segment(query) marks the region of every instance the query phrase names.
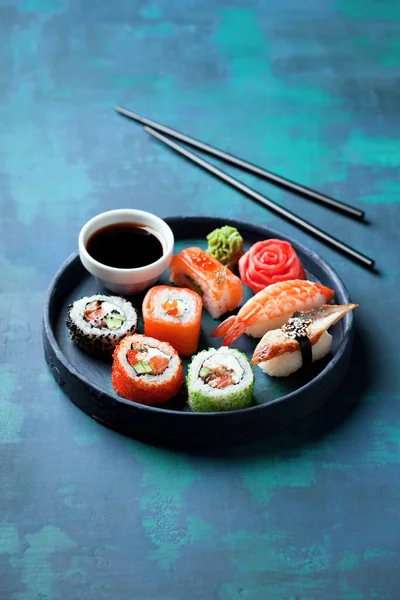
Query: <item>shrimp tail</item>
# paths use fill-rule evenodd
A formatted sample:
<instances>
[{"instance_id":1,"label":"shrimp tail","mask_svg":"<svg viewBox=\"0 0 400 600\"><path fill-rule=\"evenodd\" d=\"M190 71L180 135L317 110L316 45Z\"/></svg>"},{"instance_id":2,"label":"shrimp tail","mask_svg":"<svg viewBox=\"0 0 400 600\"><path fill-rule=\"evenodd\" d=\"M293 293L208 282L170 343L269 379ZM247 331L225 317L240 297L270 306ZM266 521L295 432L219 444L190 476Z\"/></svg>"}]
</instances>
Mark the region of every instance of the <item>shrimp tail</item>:
<instances>
[{"instance_id":1,"label":"shrimp tail","mask_svg":"<svg viewBox=\"0 0 400 600\"><path fill-rule=\"evenodd\" d=\"M244 321L237 316L230 316L217 327L212 333L212 337L224 337L223 344L225 346L229 346L245 332L246 328Z\"/></svg>"}]
</instances>

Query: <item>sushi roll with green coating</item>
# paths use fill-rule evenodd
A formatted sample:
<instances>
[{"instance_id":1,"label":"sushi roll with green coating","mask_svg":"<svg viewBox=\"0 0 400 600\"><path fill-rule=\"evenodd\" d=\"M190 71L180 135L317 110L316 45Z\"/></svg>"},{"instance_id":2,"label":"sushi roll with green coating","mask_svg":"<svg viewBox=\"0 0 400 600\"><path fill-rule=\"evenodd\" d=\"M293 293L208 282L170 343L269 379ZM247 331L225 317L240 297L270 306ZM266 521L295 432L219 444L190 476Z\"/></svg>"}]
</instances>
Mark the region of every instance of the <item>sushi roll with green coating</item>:
<instances>
[{"instance_id":1,"label":"sushi roll with green coating","mask_svg":"<svg viewBox=\"0 0 400 600\"><path fill-rule=\"evenodd\" d=\"M249 407L252 403L252 395L254 384L254 374L246 356L237 350L225 347L217 349L212 348L203 351L194 356L189 367L187 379L188 395L188 402L192 410L196 412L216 412L241 409Z\"/></svg>"},{"instance_id":2,"label":"sushi roll with green coating","mask_svg":"<svg viewBox=\"0 0 400 600\"><path fill-rule=\"evenodd\" d=\"M121 297L104 295L94 295L89 297L84 297L76 301L68 307L67 327L70 333L71 340L83 350L91 355L103 358L111 356L116 346L127 334L134 333L137 323L137 314L131 303Z\"/></svg>"}]
</instances>

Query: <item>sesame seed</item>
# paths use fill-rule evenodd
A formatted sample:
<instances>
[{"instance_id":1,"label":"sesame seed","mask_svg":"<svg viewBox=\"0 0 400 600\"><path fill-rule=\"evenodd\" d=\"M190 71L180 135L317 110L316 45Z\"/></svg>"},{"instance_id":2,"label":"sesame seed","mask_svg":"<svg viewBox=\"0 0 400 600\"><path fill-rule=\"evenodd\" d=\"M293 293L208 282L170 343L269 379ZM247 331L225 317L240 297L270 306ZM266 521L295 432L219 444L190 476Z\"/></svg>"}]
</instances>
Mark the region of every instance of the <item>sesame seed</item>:
<instances>
[{"instance_id":1,"label":"sesame seed","mask_svg":"<svg viewBox=\"0 0 400 600\"><path fill-rule=\"evenodd\" d=\"M281 330L286 337L290 339L295 339L299 337L307 337L307 327L311 324L312 320L303 318L296 317L292 317L288 319L287 323L282 326Z\"/></svg>"}]
</instances>

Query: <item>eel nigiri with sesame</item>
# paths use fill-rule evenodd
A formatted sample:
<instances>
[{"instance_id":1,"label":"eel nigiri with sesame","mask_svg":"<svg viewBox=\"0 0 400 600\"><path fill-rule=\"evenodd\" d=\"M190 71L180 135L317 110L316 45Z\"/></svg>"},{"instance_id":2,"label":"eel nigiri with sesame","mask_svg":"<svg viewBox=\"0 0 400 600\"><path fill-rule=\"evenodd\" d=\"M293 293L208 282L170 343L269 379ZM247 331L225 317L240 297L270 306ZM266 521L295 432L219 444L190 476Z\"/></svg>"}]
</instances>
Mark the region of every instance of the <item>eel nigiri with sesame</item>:
<instances>
[{"instance_id":1,"label":"eel nigiri with sesame","mask_svg":"<svg viewBox=\"0 0 400 600\"><path fill-rule=\"evenodd\" d=\"M314 362L323 358L330 352L332 344L332 337L327 330L352 310L358 306L357 304L346 304L344 305L325 305L307 312L295 312L281 328L268 331L262 338L255 349L251 363L257 365L266 373L271 376L280 377L288 376L302 368L308 367Z\"/></svg>"},{"instance_id":2,"label":"eel nigiri with sesame","mask_svg":"<svg viewBox=\"0 0 400 600\"><path fill-rule=\"evenodd\" d=\"M260 338L268 331L281 327L294 312L311 310L331 301L334 295L333 290L320 284L305 280L290 280L269 285L246 302L235 316L231 316L220 324L212 333L212 337L224 337L223 345L230 345L244 333L256 338Z\"/></svg>"}]
</instances>

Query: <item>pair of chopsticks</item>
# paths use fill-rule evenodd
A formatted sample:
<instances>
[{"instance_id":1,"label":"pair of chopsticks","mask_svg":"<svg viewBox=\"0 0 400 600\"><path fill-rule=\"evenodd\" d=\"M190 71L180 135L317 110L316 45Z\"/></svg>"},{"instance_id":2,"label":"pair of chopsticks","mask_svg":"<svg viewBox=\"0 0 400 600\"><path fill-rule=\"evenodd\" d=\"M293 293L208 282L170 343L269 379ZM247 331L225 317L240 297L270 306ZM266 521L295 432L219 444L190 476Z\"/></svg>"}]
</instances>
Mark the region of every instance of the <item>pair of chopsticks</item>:
<instances>
[{"instance_id":1,"label":"pair of chopsticks","mask_svg":"<svg viewBox=\"0 0 400 600\"><path fill-rule=\"evenodd\" d=\"M287 179L239 158L163 125L118 106L115 110L122 115L145 125L144 130L177 152L241 192L265 206L288 221L311 234L316 238L334 248L349 258L365 267L374 269L375 261L278 204L213 165L177 143L173 142L170 138L174 138L200 150L270 181L311 200L319 203L353 218L360 220L364 219L364 212L357 208Z\"/></svg>"}]
</instances>

